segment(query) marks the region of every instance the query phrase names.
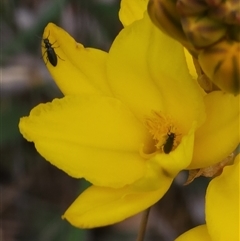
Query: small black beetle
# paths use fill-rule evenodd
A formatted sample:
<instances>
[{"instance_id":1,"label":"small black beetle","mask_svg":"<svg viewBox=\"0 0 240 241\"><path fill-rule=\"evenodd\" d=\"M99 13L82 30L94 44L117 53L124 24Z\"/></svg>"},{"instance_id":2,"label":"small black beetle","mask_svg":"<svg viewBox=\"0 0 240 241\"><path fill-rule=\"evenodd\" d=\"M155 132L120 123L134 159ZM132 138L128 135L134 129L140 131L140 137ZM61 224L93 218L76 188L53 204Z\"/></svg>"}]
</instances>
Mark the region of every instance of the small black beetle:
<instances>
[{"instance_id":1,"label":"small black beetle","mask_svg":"<svg viewBox=\"0 0 240 241\"><path fill-rule=\"evenodd\" d=\"M171 151L174 145L174 141L176 136L175 133L169 132L168 134L167 132L167 137L166 141L163 146L163 150L165 154L169 154Z\"/></svg>"},{"instance_id":2,"label":"small black beetle","mask_svg":"<svg viewBox=\"0 0 240 241\"><path fill-rule=\"evenodd\" d=\"M56 40L53 44L50 43L48 38L50 34L50 31L49 34L47 38L43 39L43 41L45 45L44 47L46 48L46 52L45 50L44 54L47 53L47 60L49 60L49 61L54 67L57 66L57 60L58 62L57 54L55 52L53 47L52 46L55 42L56 44Z\"/></svg>"}]
</instances>

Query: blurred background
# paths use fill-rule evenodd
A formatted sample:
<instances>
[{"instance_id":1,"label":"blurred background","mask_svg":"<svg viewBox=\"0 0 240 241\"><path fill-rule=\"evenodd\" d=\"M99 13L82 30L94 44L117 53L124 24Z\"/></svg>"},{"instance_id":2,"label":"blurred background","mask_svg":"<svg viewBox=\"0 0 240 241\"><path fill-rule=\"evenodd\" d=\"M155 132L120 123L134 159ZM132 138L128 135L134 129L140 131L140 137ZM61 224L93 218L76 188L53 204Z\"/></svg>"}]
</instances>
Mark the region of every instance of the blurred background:
<instances>
[{"instance_id":1,"label":"blurred background","mask_svg":"<svg viewBox=\"0 0 240 241\"><path fill-rule=\"evenodd\" d=\"M108 51L112 42L122 27L118 17L118 12L120 4L120 0L24 0L1 0L1 59L1 133L0 138L1 144L0 151L1 155L0 170L1 203L0 210L1 217L0 228L0 241L105 241L136 240L141 214L113 226L88 230L77 229L61 219L61 215L88 184L83 180L74 179L45 161L36 151L33 144L23 139L18 130L18 124L20 117L28 114L32 108L40 103L47 102L62 95L49 74L41 56L41 41L43 30L48 22L53 22L65 29L79 42L83 43L87 47L93 47ZM188 176L184 172L179 174L169 191L151 210L146 237L145 241L171 241L186 230L204 222L204 195L209 180L201 177L189 186L182 186Z\"/></svg>"}]
</instances>

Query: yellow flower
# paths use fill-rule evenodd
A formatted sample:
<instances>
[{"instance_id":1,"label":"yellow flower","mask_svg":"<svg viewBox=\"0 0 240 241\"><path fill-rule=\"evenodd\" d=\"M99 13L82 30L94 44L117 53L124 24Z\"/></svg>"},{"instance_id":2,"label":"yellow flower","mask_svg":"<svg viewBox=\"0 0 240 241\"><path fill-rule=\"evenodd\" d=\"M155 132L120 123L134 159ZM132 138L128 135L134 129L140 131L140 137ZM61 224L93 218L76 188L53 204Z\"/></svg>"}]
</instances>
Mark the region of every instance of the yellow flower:
<instances>
[{"instance_id":1,"label":"yellow flower","mask_svg":"<svg viewBox=\"0 0 240 241\"><path fill-rule=\"evenodd\" d=\"M222 174L211 181L207 190L206 197L206 224L197 227L192 229L178 237L175 241L203 241L224 241L228 240L235 241L239 241L240 237L239 229L240 225L240 216L239 210L240 206L239 193L240 189L239 176L240 167L239 165L240 159L240 155L238 155L235 160L234 165L228 166L225 167Z\"/></svg>"},{"instance_id":2,"label":"yellow flower","mask_svg":"<svg viewBox=\"0 0 240 241\"><path fill-rule=\"evenodd\" d=\"M46 59L46 48L42 50L48 69L64 95L63 99L56 99L49 103L39 105L32 110L29 116L21 119L19 126L21 132L26 139L35 143L36 150L47 160L73 177L87 179L93 185L81 194L69 208L63 217L77 227L89 228L111 224L120 221L145 209L157 202L165 193L180 170L208 165L217 162L231 152L236 145L238 135L227 132L236 126L238 114L236 98L220 91L206 96L198 85L191 77L188 72L183 49L176 41L161 33L151 22L147 14L140 14L137 21L128 21L125 28L118 35L108 53L96 49L86 48L78 43L62 29L51 23L44 29L44 38L48 38L59 60L54 68ZM219 138L222 138L220 149L214 150L218 144ZM213 128L212 132L215 138L208 134L208 128ZM218 112L220 108L227 113L223 115ZM211 153L204 153L210 149ZM204 145L206 141L208 146Z\"/></svg>"}]
</instances>

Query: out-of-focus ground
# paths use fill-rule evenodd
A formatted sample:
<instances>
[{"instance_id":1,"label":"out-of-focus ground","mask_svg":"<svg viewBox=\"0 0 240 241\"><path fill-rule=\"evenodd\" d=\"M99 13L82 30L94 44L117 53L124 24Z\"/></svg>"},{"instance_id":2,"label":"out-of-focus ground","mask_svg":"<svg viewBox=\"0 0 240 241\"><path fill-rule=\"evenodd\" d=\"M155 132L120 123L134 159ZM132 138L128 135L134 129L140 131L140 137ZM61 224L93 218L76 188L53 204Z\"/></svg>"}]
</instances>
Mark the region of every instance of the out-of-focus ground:
<instances>
[{"instance_id":1,"label":"out-of-focus ground","mask_svg":"<svg viewBox=\"0 0 240 241\"><path fill-rule=\"evenodd\" d=\"M89 47L93 47L108 51L113 40L122 27L118 18L119 0L40 0L2 0L1 5L1 87L1 133L0 137L1 143L0 151L1 155L0 170L1 203L0 210L1 217L0 228L0 241L121 241L135 240L140 222L141 214L113 226L89 230L83 230L77 229L61 219L61 215L78 195L88 185L82 180L75 180L60 170L46 162L36 151L33 144L23 139L18 130L18 123L21 116L27 115L32 108L42 102L47 102L62 95L49 74L41 56L40 48L42 32L48 22L53 22L65 29L78 41ZM204 197L208 179L201 178L188 186L182 186L186 179L186 173L181 173L163 199L152 208L145 241L170 241L193 226L204 222Z\"/></svg>"}]
</instances>

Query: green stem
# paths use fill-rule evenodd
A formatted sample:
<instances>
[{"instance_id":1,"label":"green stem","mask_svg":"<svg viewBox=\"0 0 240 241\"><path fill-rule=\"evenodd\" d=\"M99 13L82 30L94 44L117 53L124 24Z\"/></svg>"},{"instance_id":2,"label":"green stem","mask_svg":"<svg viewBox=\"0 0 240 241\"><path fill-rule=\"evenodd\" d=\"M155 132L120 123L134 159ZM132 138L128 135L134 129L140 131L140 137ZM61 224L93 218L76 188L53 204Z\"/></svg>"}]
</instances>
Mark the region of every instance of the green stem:
<instances>
[{"instance_id":1,"label":"green stem","mask_svg":"<svg viewBox=\"0 0 240 241\"><path fill-rule=\"evenodd\" d=\"M146 230L148 219L150 211L150 208L147 209L143 212L141 222L139 231L138 236L136 241L144 241L144 238Z\"/></svg>"}]
</instances>

